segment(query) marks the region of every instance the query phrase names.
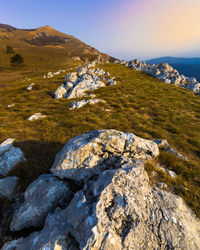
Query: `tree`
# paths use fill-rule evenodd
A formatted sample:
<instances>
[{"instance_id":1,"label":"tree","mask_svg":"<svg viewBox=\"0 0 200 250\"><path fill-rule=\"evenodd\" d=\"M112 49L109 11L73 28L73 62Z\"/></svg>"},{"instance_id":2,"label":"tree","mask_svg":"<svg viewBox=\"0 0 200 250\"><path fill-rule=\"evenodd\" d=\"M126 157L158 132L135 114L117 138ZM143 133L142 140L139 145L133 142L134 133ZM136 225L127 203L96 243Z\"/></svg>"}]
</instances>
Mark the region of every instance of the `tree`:
<instances>
[{"instance_id":1,"label":"tree","mask_svg":"<svg viewBox=\"0 0 200 250\"><path fill-rule=\"evenodd\" d=\"M11 54L15 52L14 51L12 47L7 45L6 48L6 52L7 54Z\"/></svg>"},{"instance_id":2,"label":"tree","mask_svg":"<svg viewBox=\"0 0 200 250\"><path fill-rule=\"evenodd\" d=\"M24 58L19 54L15 54L14 56L10 58L11 67L19 67L24 66L23 61L24 63Z\"/></svg>"}]
</instances>

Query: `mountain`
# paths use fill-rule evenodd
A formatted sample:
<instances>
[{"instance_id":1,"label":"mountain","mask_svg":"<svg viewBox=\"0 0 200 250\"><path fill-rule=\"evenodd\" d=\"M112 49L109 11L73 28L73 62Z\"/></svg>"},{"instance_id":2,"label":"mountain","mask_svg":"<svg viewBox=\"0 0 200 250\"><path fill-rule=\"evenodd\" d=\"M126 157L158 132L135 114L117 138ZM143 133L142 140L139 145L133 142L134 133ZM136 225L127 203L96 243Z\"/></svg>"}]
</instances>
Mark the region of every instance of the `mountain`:
<instances>
[{"instance_id":1,"label":"mountain","mask_svg":"<svg viewBox=\"0 0 200 250\"><path fill-rule=\"evenodd\" d=\"M156 58L145 61L149 64L159 64L164 62L168 63L178 70L180 73L190 77L196 77L200 82L200 58L188 58L170 57L159 57L161 58Z\"/></svg>"},{"instance_id":2,"label":"mountain","mask_svg":"<svg viewBox=\"0 0 200 250\"><path fill-rule=\"evenodd\" d=\"M71 59L73 57L79 57L83 60L93 60L97 58L101 58L103 60L109 60L113 58L105 54L101 53L97 50L74 37L60 32L49 26L45 26L34 29L19 29L6 24L0 24L0 67L10 67L10 55L6 53L6 46L8 45L14 48L15 53L19 53L24 57L25 65L29 68L39 69L41 68L49 68L57 66L57 67L61 66L65 63L67 59Z\"/></svg>"}]
</instances>

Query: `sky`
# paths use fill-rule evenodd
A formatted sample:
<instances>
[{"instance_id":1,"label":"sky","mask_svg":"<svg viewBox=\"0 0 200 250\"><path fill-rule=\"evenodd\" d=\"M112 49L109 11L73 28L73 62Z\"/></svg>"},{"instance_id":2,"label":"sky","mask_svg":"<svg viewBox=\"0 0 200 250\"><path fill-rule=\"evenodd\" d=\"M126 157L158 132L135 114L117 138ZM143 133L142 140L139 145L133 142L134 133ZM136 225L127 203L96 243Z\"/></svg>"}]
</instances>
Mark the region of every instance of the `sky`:
<instances>
[{"instance_id":1,"label":"sky","mask_svg":"<svg viewBox=\"0 0 200 250\"><path fill-rule=\"evenodd\" d=\"M8 24L20 28L34 28L46 25L49 25L62 32L76 37L86 43L96 48L102 52L107 53L117 58L129 60L136 58L142 59L146 59L164 56L200 57L200 0L70 0L0 0L0 23Z\"/></svg>"}]
</instances>

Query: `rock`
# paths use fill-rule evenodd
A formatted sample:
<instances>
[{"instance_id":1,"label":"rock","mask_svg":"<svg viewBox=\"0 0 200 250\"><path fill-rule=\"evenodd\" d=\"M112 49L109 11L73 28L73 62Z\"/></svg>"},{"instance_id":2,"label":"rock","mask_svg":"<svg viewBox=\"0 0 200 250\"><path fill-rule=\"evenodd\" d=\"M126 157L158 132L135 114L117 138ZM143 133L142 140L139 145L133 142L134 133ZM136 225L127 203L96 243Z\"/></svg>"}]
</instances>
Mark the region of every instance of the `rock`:
<instances>
[{"instance_id":1,"label":"rock","mask_svg":"<svg viewBox=\"0 0 200 250\"><path fill-rule=\"evenodd\" d=\"M192 89L194 92L200 94L200 83L197 83L197 85L196 83Z\"/></svg>"},{"instance_id":2,"label":"rock","mask_svg":"<svg viewBox=\"0 0 200 250\"><path fill-rule=\"evenodd\" d=\"M140 138L130 133L125 133L114 130L103 130L99 131L93 131L71 139L57 156L54 164L60 160L59 168L55 171L64 171L67 177L71 176L73 180L83 181L80 190L76 192L71 202L61 209L57 207L54 212L46 217L45 224L41 231L32 233L29 236L12 241L5 244L2 249L7 250L48 249L52 250L59 249L114 249L112 250L129 249L199 249L200 241L200 225L199 221L180 197L160 189L149 184L149 179L144 167L145 160L157 156L159 152L157 144L152 141ZM40 193L43 192L44 186L42 182L39 187L35 182L34 188L39 200L38 205L42 206L45 202L40 200ZM92 169L95 165L96 170L93 176L89 170L84 178L82 169ZM54 165L52 171L56 170ZM77 173L73 172L76 168Z\"/></svg>"},{"instance_id":3,"label":"rock","mask_svg":"<svg viewBox=\"0 0 200 250\"><path fill-rule=\"evenodd\" d=\"M103 165L99 168L99 163L110 159L111 156L127 154L137 159L150 159L158 155L159 153L158 147L156 143L150 140L146 140L136 136L130 133L124 133L119 131L113 130L98 130L87 133L83 135L77 136L69 141L64 147L62 151L56 155L56 158L51 170L53 174L61 178L68 178L78 182L87 179L96 174L99 174L106 166Z\"/></svg>"},{"instance_id":4,"label":"rock","mask_svg":"<svg viewBox=\"0 0 200 250\"><path fill-rule=\"evenodd\" d=\"M155 139L154 142L160 147L161 147L167 152L174 154L177 158L188 161L188 158L184 156L183 156L172 148L167 141L168 140L163 139L165 140L161 139Z\"/></svg>"},{"instance_id":5,"label":"rock","mask_svg":"<svg viewBox=\"0 0 200 250\"><path fill-rule=\"evenodd\" d=\"M116 81L114 79L110 79L108 82L108 86L117 85Z\"/></svg>"},{"instance_id":6,"label":"rock","mask_svg":"<svg viewBox=\"0 0 200 250\"><path fill-rule=\"evenodd\" d=\"M40 114L42 113L36 113L34 114L27 119L28 121L32 121L44 118L47 116Z\"/></svg>"},{"instance_id":7,"label":"rock","mask_svg":"<svg viewBox=\"0 0 200 250\"><path fill-rule=\"evenodd\" d=\"M101 87L105 87L105 84L103 82L99 81L94 81L93 79L91 80L83 80L78 83L69 93L67 96L68 99L76 98L84 96L85 92L88 91L92 91L97 89Z\"/></svg>"},{"instance_id":8,"label":"rock","mask_svg":"<svg viewBox=\"0 0 200 250\"><path fill-rule=\"evenodd\" d=\"M162 189L166 189L167 187L167 185L163 182L159 183L157 183L157 186Z\"/></svg>"},{"instance_id":9,"label":"rock","mask_svg":"<svg viewBox=\"0 0 200 250\"><path fill-rule=\"evenodd\" d=\"M93 99L89 100L82 100L77 102L73 102L70 107L70 110L77 108L80 108L87 104L91 104L93 105L98 103L101 102L105 103L105 101L100 99Z\"/></svg>"},{"instance_id":10,"label":"rock","mask_svg":"<svg viewBox=\"0 0 200 250\"><path fill-rule=\"evenodd\" d=\"M54 92L55 98L56 99L63 98L67 92L66 87L65 89L64 85L62 85Z\"/></svg>"},{"instance_id":11,"label":"rock","mask_svg":"<svg viewBox=\"0 0 200 250\"><path fill-rule=\"evenodd\" d=\"M27 91L28 89L29 91L33 89L32 88L35 84L36 83L32 83L27 87Z\"/></svg>"},{"instance_id":12,"label":"rock","mask_svg":"<svg viewBox=\"0 0 200 250\"><path fill-rule=\"evenodd\" d=\"M5 176L7 176L12 169L20 162L25 160L23 153L20 148L17 148L13 146L14 139L10 138L0 144L0 175Z\"/></svg>"},{"instance_id":13,"label":"rock","mask_svg":"<svg viewBox=\"0 0 200 250\"><path fill-rule=\"evenodd\" d=\"M197 83L197 81L195 77L189 77L191 78L187 78L188 83L191 85Z\"/></svg>"},{"instance_id":14,"label":"rock","mask_svg":"<svg viewBox=\"0 0 200 250\"><path fill-rule=\"evenodd\" d=\"M77 74L78 73L75 72L68 74L65 79L70 82L73 83L75 83L77 80L78 79Z\"/></svg>"},{"instance_id":15,"label":"rock","mask_svg":"<svg viewBox=\"0 0 200 250\"><path fill-rule=\"evenodd\" d=\"M54 76L52 72L48 72L47 77L48 78L52 78Z\"/></svg>"},{"instance_id":16,"label":"rock","mask_svg":"<svg viewBox=\"0 0 200 250\"><path fill-rule=\"evenodd\" d=\"M69 189L67 183L62 181L55 177L49 174L42 175L36 180L30 184L25 193L25 201L21 206L18 211L16 211L13 217L10 227L11 231L19 231L25 228L34 227L40 227L43 225L45 218L47 214L53 211L59 203L71 201L70 200L72 197L72 193Z\"/></svg>"},{"instance_id":17,"label":"rock","mask_svg":"<svg viewBox=\"0 0 200 250\"><path fill-rule=\"evenodd\" d=\"M13 177L9 177L1 179L0 180L0 198L5 198L9 200L12 200L14 197L16 193L16 189L19 181L19 178L17 177L11 176Z\"/></svg>"},{"instance_id":18,"label":"rock","mask_svg":"<svg viewBox=\"0 0 200 250\"><path fill-rule=\"evenodd\" d=\"M92 181L85 186L84 191L77 192L67 208L63 210L58 210L52 215L48 216L43 230L32 234L27 237L6 244L3 249L14 249L9 247L14 245L17 249L39 249L48 246L48 249L55 249L55 242L59 245L61 249L70 249L66 245L71 239L71 243L76 242L79 249L160 249L160 245L164 249L198 249L200 241L199 232L199 222L185 204L181 198L165 191L150 186L148 177L142 162L134 163L129 160L127 163L123 162L118 165L119 169L106 170L100 174L96 181Z\"/></svg>"},{"instance_id":19,"label":"rock","mask_svg":"<svg viewBox=\"0 0 200 250\"><path fill-rule=\"evenodd\" d=\"M173 178L177 178L177 175L174 171L170 170L166 170L167 174L171 177Z\"/></svg>"},{"instance_id":20,"label":"rock","mask_svg":"<svg viewBox=\"0 0 200 250\"><path fill-rule=\"evenodd\" d=\"M2 249L3 250L18 250L16 249L25 250L31 249L34 250L42 249L55 250L67 249L65 250L75 250L79 249L78 245L76 244L75 240L71 239L69 233L68 226L65 222L65 210L60 210L62 209L57 208L53 214L48 214L48 215L45 221L45 225L43 229L41 231L32 233L27 237L25 238L19 238L18 240L14 240L5 244Z\"/></svg>"},{"instance_id":21,"label":"rock","mask_svg":"<svg viewBox=\"0 0 200 250\"><path fill-rule=\"evenodd\" d=\"M74 86L72 82L66 82L65 84L65 88L68 89L74 88L72 87ZM66 92L62 95L61 96L60 98L62 98Z\"/></svg>"},{"instance_id":22,"label":"rock","mask_svg":"<svg viewBox=\"0 0 200 250\"><path fill-rule=\"evenodd\" d=\"M9 108L16 106L15 105L15 104L11 104L6 107Z\"/></svg>"}]
</instances>

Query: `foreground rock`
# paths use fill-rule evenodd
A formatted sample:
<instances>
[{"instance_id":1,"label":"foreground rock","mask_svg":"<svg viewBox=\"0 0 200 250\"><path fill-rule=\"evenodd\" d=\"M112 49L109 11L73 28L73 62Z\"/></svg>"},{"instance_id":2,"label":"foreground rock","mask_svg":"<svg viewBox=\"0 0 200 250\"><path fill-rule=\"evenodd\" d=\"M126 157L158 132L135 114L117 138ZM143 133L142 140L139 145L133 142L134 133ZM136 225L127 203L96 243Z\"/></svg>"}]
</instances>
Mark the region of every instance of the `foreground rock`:
<instances>
[{"instance_id":1,"label":"foreground rock","mask_svg":"<svg viewBox=\"0 0 200 250\"><path fill-rule=\"evenodd\" d=\"M82 190L76 193L68 207L62 210L58 209L53 214L48 215L44 227L42 231L33 233L26 238L22 238L6 244L2 249L18 249L22 250L29 249L93 249L160 249L176 249L198 249L200 243L199 228L200 224L185 204L181 198L157 188L152 188L149 184L149 180L147 174L144 169L144 163L139 160L135 161L128 158L123 157L118 159L115 165L115 169L106 170L99 175L97 179L86 182Z\"/></svg>"},{"instance_id":2,"label":"foreground rock","mask_svg":"<svg viewBox=\"0 0 200 250\"><path fill-rule=\"evenodd\" d=\"M113 159L114 162L116 158L110 159L110 156L117 156L124 155L138 159L151 159L152 157L156 157L159 153L158 147L156 143L150 140L146 140L138 137L133 134L129 133L125 133L114 130L98 130L87 133L83 135L77 136L72 139L66 144L61 152L56 155L56 158L51 170L53 174L61 178L68 178L77 181L82 181L88 179L93 175L101 173L106 167L106 163L104 164L99 164L108 160L107 164L111 164Z\"/></svg>"},{"instance_id":3,"label":"foreground rock","mask_svg":"<svg viewBox=\"0 0 200 250\"><path fill-rule=\"evenodd\" d=\"M0 198L5 198L9 200L12 200L13 199L15 195L17 190L17 186L19 181L19 178L17 177L11 176L13 177L8 177L1 179L0 180Z\"/></svg>"},{"instance_id":4,"label":"foreground rock","mask_svg":"<svg viewBox=\"0 0 200 250\"><path fill-rule=\"evenodd\" d=\"M14 215L10 227L11 231L18 231L30 227L38 227L43 226L44 220L48 213L54 211L55 207L63 202L67 202L71 200L72 196L72 192L68 188L67 183L64 182L49 174L50 175L41 175L37 180L30 184L25 193L25 200L19 209Z\"/></svg>"},{"instance_id":5,"label":"foreground rock","mask_svg":"<svg viewBox=\"0 0 200 250\"><path fill-rule=\"evenodd\" d=\"M47 116L40 114L42 113L36 113L32 115L26 120L31 121L32 121L44 118Z\"/></svg>"},{"instance_id":6,"label":"foreground rock","mask_svg":"<svg viewBox=\"0 0 200 250\"><path fill-rule=\"evenodd\" d=\"M156 78L161 80L165 83L187 88L193 90L195 93L200 94L200 83L197 82L196 78L192 77L187 77L183 75L180 75L178 71L168 64L167 63L155 64L146 64L145 62L141 62L137 59L127 62L123 60L119 62L116 62L127 66L128 66L133 69L138 71L142 71Z\"/></svg>"},{"instance_id":7,"label":"foreground rock","mask_svg":"<svg viewBox=\"0 0 200 250\"><path fill-rule=\"evenodd\" d=\"M7 176L12 169L21 161L24 161L25 159L23 153L20 148L17 148L13 146L14 139L10 138L1 143L0 146L0 176Z\"/></svg>"},{"instance_id":8,"label":"foreground rock","mask_svg":"<svg viewBox=\"0 0 200 250\"><path fill-rule=\"evenodd\" d=\"M115 250L126 249L199 249L200 243L200 223L181 198L149 184L149 178L144 166L146 160L156 157L159 153L158 145L154 141L142 139L130 133L125 133L114 130L101 130L87 133L71 139L57 156L51 171L56 175L68 179L62 181L55 177L43 175L29 186L25 194L25 202L14 217L11 226L23 221L23 214L27 216L32 213L31 221L38 221L38 214L44 209L45 213L41 217L46 220L42 230L31 234L25 238L20 238L4 245L3 250L52 249L111 249ZM45 179L54 178L59 182L66 183L69 178L80 185L72 200L61 206L53 204L54 209L47 210L44 204L51 204L54 195L47 196L52 188L50 184L45 184L39 181ZM162 182L159 188L166 188ZM27 193L30 204L27 203ZM36 209L32 204L37 203ZM32 222L29 227L33 226Z\"/></svg>"},{"instance_id":9,"label":"foreground rock","mask_svg":"<svg viewBox=\"0 0 200 250\"><path fill-rule=\"evenodd\" d=\"M100 103L98 102L105 103L105 101L100 99L92 99L88 100L82 100L77 102L73 102L70 107L70 110L83 107L84 106L87 104L93 105L98 103Z\"/></svg>"}]
</instances>

